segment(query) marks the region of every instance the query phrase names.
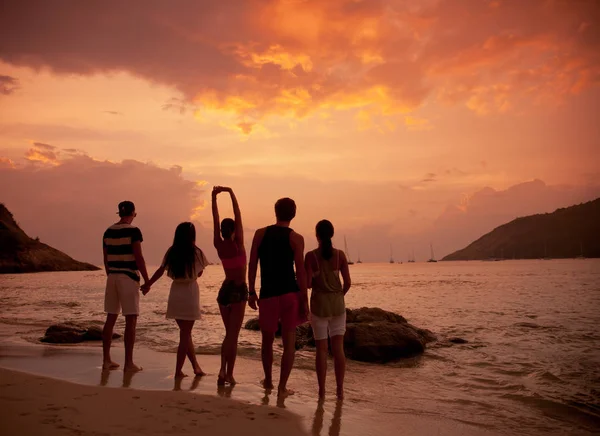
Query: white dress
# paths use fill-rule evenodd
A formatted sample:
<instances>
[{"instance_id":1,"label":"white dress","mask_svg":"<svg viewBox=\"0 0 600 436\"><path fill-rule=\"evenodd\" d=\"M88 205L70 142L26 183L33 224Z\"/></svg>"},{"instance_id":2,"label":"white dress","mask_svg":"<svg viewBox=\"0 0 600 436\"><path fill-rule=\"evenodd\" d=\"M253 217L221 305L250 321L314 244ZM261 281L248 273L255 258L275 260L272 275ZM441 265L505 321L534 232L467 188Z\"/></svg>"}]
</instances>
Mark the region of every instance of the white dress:
<instances>
[{"instance_id":1,"label":"white dress","mask_svg":"<svg viewBox=\"0 0 600 436\"><path fill-rule=\"evenodd\" d=\"M196 260L192 277L173 279L169 294L167 307L166 318L180 320L199 320L201 316L199 296L199 289L197 281L198 275L209 263L200 248L196 248ZM163 266L165 265L166 255L163 261ZM169 272L168 276L172 278Z\"/></svg>"}]
</instances>

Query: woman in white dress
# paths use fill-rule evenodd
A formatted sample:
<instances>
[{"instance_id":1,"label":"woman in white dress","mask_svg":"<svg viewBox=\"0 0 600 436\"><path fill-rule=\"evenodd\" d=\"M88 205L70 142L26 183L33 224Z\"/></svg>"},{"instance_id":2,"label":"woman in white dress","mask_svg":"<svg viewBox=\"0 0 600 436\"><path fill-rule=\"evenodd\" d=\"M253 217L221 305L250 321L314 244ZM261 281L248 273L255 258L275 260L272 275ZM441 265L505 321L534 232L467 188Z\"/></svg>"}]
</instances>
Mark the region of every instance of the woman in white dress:
<instances>
[{"instance_id":1,"label":"woman in white dress","mask_svg":"<svg viewBox=\"0 0 600 436\"><path fill-rule=\"evenodd\" d=\"M166 318L176 320L180 330L180 339L177 353L175 378L187 377L181 370L187 356L192 364L195 376L205 375L197 361L192 338L192 331L195 321L201 318L198 283L197 278L201 276L205 267L208 263L204 254L195 244L196 232L193 223L185 222L178 225L176 229L173 244L167 251L161 265L147 284L141 288L145 295L150 288L166 271L172 282L168 299Z\"/></svg>"}]
</instances>

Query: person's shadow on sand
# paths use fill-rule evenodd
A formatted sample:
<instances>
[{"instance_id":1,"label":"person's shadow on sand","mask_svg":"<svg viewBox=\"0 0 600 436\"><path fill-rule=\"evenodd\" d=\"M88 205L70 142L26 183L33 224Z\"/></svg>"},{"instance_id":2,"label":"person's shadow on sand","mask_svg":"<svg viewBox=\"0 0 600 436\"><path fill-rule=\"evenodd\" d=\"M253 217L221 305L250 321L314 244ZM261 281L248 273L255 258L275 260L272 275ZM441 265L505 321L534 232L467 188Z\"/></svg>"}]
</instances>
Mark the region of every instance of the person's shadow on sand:
<instances>
[{"instance_id":1,"label":"person's shadow on sand","mask_svg":"<svg viewBox=\"0 0 600 436\"><path fill-rule=\"evenodd\" d=\"M337 400L336 404L330 427L328 435L331 436L340 436L341 426L342 410L343 400ZM324 400L319 400L317 404L317 408L314 416L312 428L312 436L320 436L323 428L324 414Z\"/></svg>"}]
</instances>

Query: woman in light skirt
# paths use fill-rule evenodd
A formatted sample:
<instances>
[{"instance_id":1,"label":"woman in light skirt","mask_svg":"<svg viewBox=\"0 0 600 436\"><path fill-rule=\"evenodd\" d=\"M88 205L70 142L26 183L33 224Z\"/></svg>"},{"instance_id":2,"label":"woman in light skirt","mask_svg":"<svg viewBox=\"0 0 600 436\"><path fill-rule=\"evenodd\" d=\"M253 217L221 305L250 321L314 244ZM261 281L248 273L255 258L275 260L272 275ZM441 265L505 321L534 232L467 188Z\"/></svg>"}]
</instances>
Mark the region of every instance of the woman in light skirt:
<instances>
[{"instance_id":1,"label":"woman in light skirt","mask_svg":"<svg viewBox=\"0 0 600 436\"><path fill-rule=\"evenodd\" d=\"M165 271L172 280L168 301L166 318L175 319L180 331L176 362L175 377L180 378L188 376L181 371L187 355L196 376L205 375L197 360L192 339L192 331L195 321L201 318L199 295L199 289L197 280L202 274L208 262L202 250L195 245L196 234L195 227L192 222L184 222L177 226L172 246L167 251L161 265L153 275L148 284L141 288L145 295L157 280L161 278Z\"/></svg>"}]
</instances>

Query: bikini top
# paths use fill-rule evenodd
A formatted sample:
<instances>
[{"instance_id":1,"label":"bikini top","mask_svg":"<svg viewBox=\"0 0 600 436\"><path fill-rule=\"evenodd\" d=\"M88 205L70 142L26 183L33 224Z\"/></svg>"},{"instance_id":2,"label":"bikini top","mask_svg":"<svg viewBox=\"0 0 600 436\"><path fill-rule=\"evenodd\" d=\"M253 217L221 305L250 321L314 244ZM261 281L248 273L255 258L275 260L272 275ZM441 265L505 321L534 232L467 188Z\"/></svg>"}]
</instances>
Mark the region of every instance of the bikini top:
<instances>
[{"instance_id":1,"label":"bikini top","mask_svg":"<svg viewBox=\"0 0 600 436\"><path fill-rule=\"evenodd\" d=\"M222 264L224 268L229 269L234 269L241 268L245 267L247 262L246 253L244 252L230 258L221 258Z\"/></svg>"}]
</instances>

